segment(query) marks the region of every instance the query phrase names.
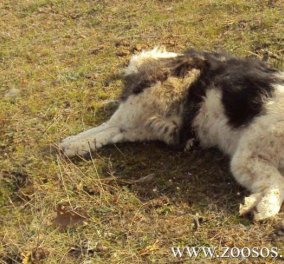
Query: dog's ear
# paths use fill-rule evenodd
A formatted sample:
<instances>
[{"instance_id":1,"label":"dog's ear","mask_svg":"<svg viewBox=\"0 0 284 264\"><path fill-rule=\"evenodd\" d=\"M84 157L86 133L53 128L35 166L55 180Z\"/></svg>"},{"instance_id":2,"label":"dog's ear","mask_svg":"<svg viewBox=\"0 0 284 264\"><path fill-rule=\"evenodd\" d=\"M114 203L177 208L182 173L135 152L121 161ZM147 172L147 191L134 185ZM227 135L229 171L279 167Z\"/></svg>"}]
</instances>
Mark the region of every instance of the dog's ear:
<instances>
[{"instance_id":1,"label":"dog's ear","mask_svg":"<svg viewBox=\"0 0 284 264\"><path fill-rule=\"evenodd\" d=\"M200 54L185 54L172 59L171 60L170 65L169 67L172 75L179 77L185 77L188 73L190 70L195 69L201 70L205 67L206 63L206 60L204 56Z\"/></svg>"},{"instance_id":2,"label":"dog's ear","mask_svg":"<svg viewBox=\"0 0 284 264\"><path fill-rule=\"evenodd\" d=\"M140 66L138 72L133 73L126 75L125 74L123 79L125 88L124 92L124 95L129 94L137 94L141 92L145 89L150 87L156 83L158 82L162 82L166 81L170 73L169 69L167 67L163 67L163 66L159 60L150 60L146 62L145 62L141 65Z\"/></svg>"}]
</instances>

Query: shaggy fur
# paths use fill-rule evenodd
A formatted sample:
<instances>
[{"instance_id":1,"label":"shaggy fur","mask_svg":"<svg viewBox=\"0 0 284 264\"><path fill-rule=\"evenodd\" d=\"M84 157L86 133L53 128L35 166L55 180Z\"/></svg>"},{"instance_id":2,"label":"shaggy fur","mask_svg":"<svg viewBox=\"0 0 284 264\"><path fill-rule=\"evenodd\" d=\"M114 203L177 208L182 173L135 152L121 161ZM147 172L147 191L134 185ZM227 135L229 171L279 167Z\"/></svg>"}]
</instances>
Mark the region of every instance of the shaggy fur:
<instances>
[{"instance_id":1,"label":"shaggy fur","mask_svg":"<svg viewBox=\"0 0 284 264\"><path fill-rule=\"evenodd\" d=\"M272 69L265 64L257 60L245 58L237 58L226 54L190 51L180 54L176 54L157 48L132 57L128 66L125 70L125 86L118 109L108 121L99 126L63 140L60 145L60 149L68 156L83 155L98 149L107 144L130 141L160 140L168 144L188 149L192 146L194 140L199 142L202 147L217 147L231 157L231 171L236 180L252 193L240 207L240 215L253 211L255 220L261 220L276 215L279 211L284 198L284 178L280 172L284 167L284 74Z\"/></svg>"}]
</instances>

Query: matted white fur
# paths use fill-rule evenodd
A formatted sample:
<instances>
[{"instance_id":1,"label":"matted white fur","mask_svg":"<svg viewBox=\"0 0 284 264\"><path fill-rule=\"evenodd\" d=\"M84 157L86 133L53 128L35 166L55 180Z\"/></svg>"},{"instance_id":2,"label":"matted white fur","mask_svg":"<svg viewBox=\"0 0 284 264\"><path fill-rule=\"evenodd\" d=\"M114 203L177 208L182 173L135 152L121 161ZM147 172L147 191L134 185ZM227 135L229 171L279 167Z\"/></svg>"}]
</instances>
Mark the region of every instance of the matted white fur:
<instances>
[{"instance_id":1,"label":"matted white fur","mask_svg":"<svg viewBox=\"0 0 284 264\"><path fill-rule=\"evenodd\" d=\"M193 123L196 132L202 146L207 147L216 146L231 157L231 171L236 180L243 186L250 190L252 194L244 199L244 204L240 206L240 214L244 214L253 210L255 220L261 220L276 215L279 211L284 198L284 178L280 172L284 167L284 85L275 85L275 96L265 103L266 114L257 117L247 126L236 129L229 126L221 100L220 90L213 88L208 90L198 113ZM170 144L172 139L171 134L180 127L182 117L176 114L170 115L165 115L156 92L163 85L158 81L151 89L146 89L141 93L129 96L126 101L122 102L117 110L107 122L99 126L63 140L59 146L67 156L83 155L87 153L98 149L107 144L129 141L160 140ZM140 54L133 56L124 74L129 74L137 72L141 64L149 59L170 58L175 57L179 54L169 52L160 48L156 48L150 51L144 51ZM163 126L167 128L167 133L161 133ZM188 141L187 148L190 148L192 142ZM284 78L284 74L279 74Z\"/></svg>"},{"instance_id":2,"label":"matted white fur","mask_svg":"<svg viewBox=\"0 0 284 264\"><path fill-rule=\"evenodd\" d=\"M176 53L171 52L167 52L165 48L163 47L157 47L153 49L148 51L142 51L140 54L132 56L132 58L131 58L128 66L125 70L124 73L127 75L138 72L138 69L141 64L150 59L170 58L172 58L178 56L178 54Z\"/></svg>"}]
</instances>

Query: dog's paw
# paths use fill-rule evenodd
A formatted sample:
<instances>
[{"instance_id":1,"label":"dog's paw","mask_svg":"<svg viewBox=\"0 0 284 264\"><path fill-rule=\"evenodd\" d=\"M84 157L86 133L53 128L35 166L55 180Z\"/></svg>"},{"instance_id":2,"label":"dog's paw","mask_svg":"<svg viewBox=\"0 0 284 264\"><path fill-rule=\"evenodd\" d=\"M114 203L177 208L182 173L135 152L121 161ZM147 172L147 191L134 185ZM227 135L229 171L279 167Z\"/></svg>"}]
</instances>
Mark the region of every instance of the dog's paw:
<instances>
[{"instance_id":1,"label":"dog's paw","mask_svg":"<svg viewBox=\"0 0 284 264\"><path fill-rule=\"evenodd\" d=\"M247 197L245 197L244 202L244 204L240 204L239 211L240 215L244 215L252 211L255 207L259 201L262 195L262 193L255 193Z\"/></svg>"},{"instance_id":2,"label":"dog's paw","mask_svg":"<svg viewBox=\"0 0 284 264\"><path fill-rule=\"evenodd\" d=\"M252 212L254 217L254 220L258 221L266 219L276 215L280 210L282 202L282 194L281 194L279 189L275 188L276 189L270 189L262 193L257 193L253 194L250 196L245 198L245 203L240 205L240 215L243 215Z\"/></svg>"},{"instance_id":3,"label":"dog's paw","mask_svg":"<svg viewBox=\"0 0 284 264\"><path fill-rule=\"evenodd\" d=\"M274 216L280 211L282 203L282 198L279 189L272 189L267 192L264 195L256 206L254 214L254 219L257 221L265 219Z\"/></svg>"},{"instance_id":4,"label":"dog's paw","mask_svg":"<svg viewBox=\"0 0 284 264\"><path fill-rule=\"evenodd\" d=\"M59 144L67 144L71 142L76 140L76 135L72 135L74 136L65 137L67 138L63 139L61 143Z\"/></svg>"},{"instance_id":5,"label":"dog's paw","mask_svg":"<svg viewBox=\"0 0 284 264\"><path fill-rule=\"evenodd\" d=\"M194 147L195 143L195 139L192 138L188 140L185 145L184 150L185 152L189 151Z\"/></svg>"},{"instance_id":6,"label":"dog's paw","mask_svg":"<svg viewBox=\"0 0 284 264\"><path fill-rule=\"evenodd\" d=\"M94 142L91 142L87 140L77 141L71 140L70 138L72 137L70 137L65 139L59 144L59 148L62 153L66 156L69 157L80 156L84 156L88 154L93 150L94 150Z\"/></svg>"}]
</instances>

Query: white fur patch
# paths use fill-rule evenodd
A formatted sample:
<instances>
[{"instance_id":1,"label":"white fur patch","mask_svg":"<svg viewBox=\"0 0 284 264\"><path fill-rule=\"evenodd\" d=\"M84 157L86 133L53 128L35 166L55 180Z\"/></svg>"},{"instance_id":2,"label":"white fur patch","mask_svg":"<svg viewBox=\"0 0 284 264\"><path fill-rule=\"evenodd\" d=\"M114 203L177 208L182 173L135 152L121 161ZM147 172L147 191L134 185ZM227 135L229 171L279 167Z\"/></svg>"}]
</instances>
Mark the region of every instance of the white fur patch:
<instances>
[{"instance_id":1,"label":"white fur patch","mask_svg":"<svg viewBox=\"0 0 284 264\"><path fill-rule=\"evenodd\" d=\"M127 75L129 75L133 73L137 73L138 71L139 66L149 59L171 58L178 56L178 54L171 52L167 52L165 48L163 47L157 47L153 49L148 51L142 51L140 54L132 56L132 58L131 58L128 66L125 70L124 73Z\"/></svg>"},{"instance_id":2,"label":"white fur patch","mask_svg":"<svg viewBox=\"0 0 284 264\"><path fill-rule=\"evenodd\" d=\"M193 125L198 135L200 142L203 147L218 147L227 154L233 154L237 146L240 137L242 132L241 129L237 130L232 129L228 124L228 120L224 113L223 106L221 102L221 94L220 90L213 88L208 90L206 94L205 99L201 106L198 114L194 121Z\"/></svg>"}]
</instances>

